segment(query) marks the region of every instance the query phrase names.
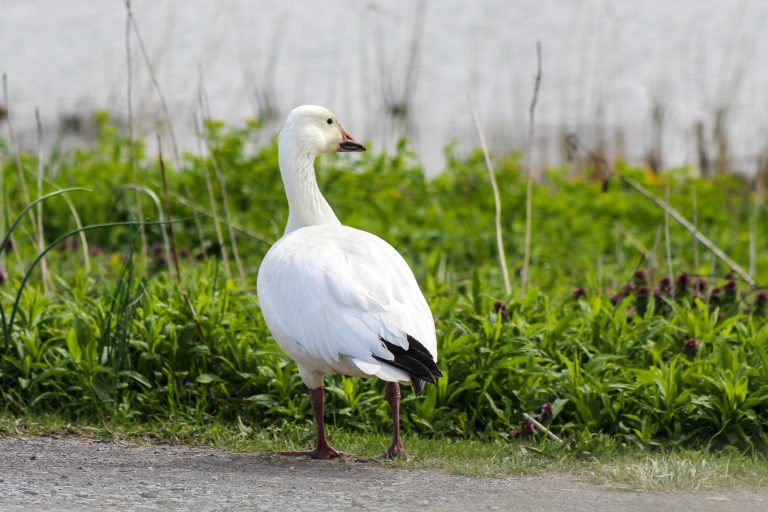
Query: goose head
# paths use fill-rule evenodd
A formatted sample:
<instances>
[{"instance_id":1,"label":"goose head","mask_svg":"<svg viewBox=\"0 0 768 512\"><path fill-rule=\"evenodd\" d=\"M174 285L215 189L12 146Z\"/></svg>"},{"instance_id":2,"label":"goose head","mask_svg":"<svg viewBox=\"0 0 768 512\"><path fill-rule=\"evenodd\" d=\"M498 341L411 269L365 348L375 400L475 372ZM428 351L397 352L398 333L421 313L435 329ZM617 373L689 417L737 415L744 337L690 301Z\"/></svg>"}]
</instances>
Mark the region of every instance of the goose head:
<instances>
[{"instance_id":1,"label":"goose head","mask_svg":"<svg viewBox=\"0 0 768 512\"><path fill-rule=\"evenodd\" d=\"M289 115L284 126L279 135L279 146L293 146L312 157L322 153L339 152L356 152L365 151L365 146L354 138L342 128L336 116L326 108L312 105L306 105L295 108Z\"/></svg>"}]
</instances>

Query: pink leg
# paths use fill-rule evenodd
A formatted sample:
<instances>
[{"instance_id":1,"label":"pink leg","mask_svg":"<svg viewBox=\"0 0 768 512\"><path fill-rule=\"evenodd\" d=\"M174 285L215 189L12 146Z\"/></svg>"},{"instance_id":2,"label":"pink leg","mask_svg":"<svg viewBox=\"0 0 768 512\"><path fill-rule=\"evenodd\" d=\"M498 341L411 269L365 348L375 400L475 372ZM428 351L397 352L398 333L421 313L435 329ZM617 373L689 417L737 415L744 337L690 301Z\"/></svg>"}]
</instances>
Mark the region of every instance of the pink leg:
<instances>
[{"instance_id":1,"label":"pink leg","mask_svg":"<svg viewBox=\"0 0 768 512\"><path fill-rule=\"evenodd\" d=\"M280 452L281 455L292 456L303 456L315 459L331 459L340 457L341 453L338 452L330 446L327 440L324 425L324 416L323 412L324 400L324 396L323 387L315 389L309 389L308 394L310 403L313 409L317 434L317 440L316 449L309 451L292 451Z\"/></svg>"},{"instance_id":2,"label":"pink leg","mask_svg":"<svg viewBox=\"0 0 768 512\"><path fill-rule=\"evenodd\" d=\"M385 393L385 397L389 404L392 412L393 430L393 439L390 448L383 454L383 458L390 459L406 457L406 453L402 445L400 435L399 409L400 393L399 383L395 382L388 382Z\"/></svg>"}]
</instances>

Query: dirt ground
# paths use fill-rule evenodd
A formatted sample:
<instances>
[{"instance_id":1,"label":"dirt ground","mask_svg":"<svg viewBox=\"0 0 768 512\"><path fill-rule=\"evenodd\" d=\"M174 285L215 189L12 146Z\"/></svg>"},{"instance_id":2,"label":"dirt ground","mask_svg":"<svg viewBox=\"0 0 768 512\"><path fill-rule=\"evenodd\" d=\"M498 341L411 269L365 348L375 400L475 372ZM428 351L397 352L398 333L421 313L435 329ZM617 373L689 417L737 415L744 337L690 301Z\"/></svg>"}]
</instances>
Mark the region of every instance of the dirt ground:
<instances>
[{"instance_id":1,"label":"dirt ground","mask_svg":"<svg viewBox=\"0 0 768 512\"><path fill-rule=\"evenodd\" d=\"M768 489L732 489L714 492L659 493L624 491L587 483L567 475L513 476L499 479L458 476L439 471L405 469L349 460L325 461L296 460L268 454L234 453L212 448L159 445L144 445L75 439L29 438L0 438L0 508L3 512L62 511L222 511L264 510L317 511L354 510L467 512L484 510L607 512L629 511L764 512L768 509Z\"/></svg>"}]
</instances>

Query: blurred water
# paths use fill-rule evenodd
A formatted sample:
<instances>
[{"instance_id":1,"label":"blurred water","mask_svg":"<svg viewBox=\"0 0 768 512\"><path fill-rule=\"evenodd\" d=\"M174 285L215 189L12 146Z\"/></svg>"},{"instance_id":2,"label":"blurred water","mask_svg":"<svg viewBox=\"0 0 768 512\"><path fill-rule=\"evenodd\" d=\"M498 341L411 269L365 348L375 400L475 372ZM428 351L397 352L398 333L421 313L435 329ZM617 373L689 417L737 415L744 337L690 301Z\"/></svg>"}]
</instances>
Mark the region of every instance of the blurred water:
<instances>
[{"instance_id":1,"label":"blurred water","mask_svg":"<svg viewBox=\"0 0 768 512\"><path fill-rule=\"evenodd\" d=\"M602 139L610 154L623 139L624 153L637 162L652 145L651 114L654 103L663 106L663 150L665 165L695 161L693 124L700 120L711 135L717 110L725 109L731 151L740 170L753 173L757 157L768 147L768 37L768 3L763 0L646 0L642 2L599 0L527 0L427 1L418 35L419 56L408 126L392 120L384 103L387 90L404 88L419 1L407 0L373 1L185 0L133 0L134 11L182 144L191 145L200 69L214 117L236 122L260 112L259 94L273 95L280 119L295 105L316 102L334 110L350 132L379 146L389 145L400 130L407 130L416 149L432 173L439 168L443 146L454 137L462 148L477 144L465 94L470 94L496 152L523 147L535 65L535 40L543 43L544 73L536 116L536 160L539 165L560 163L559 136L573 130L590 146ZM125 9L121 0L3 0L0 6L0 71L8 75L14 124L26 145L34 145L34 109L39 106L49 141L66 118L73 127L78 115L106 107L124 118L126 110ZM133 37L134 108L144 134L151 135L160 112L157 98ZM272 135L279 127L270 125L266 133Z\"/></svg>"}]
</instances>

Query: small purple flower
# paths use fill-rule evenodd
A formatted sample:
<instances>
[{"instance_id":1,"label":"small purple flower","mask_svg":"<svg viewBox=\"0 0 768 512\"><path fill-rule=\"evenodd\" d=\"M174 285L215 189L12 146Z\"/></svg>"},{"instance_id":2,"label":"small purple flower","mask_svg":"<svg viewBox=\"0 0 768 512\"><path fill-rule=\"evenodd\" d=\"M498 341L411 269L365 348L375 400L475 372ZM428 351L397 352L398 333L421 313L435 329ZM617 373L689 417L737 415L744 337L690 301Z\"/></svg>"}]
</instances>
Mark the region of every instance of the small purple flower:
<instances>
[{"instance_id":1,"label":"small purple flower","mask_svg":"<svg viewBox=\"0 0 768 512\"><path fill-rule=\"evenodd\" d=\"M692 338L685 341L683 345L682 352L689 356L694 357L698 354L700 346L700 340Z\"/></svg>"},{"instance_id":2,"label":"small purple flower","mask_svg":"<svg viewBox=\"0 0 768 512\"><path fill-rule=\"evenodd\" d=\"M530 435L528 436L535 434L536 430L536 428L533 422L527 419L525 419L521 424L521 431L522 429L524 435Z\"/></svg>"},{"instance_id":3,"label":"small purple flower","mask_svg":"<svg viewBox=\"0 0 768 512\"><path fill-rule=\"evenodd\" d=\"M648 304L649 299L652 293L650 288L646 285L642 285L637 288L636 293L636 299L635 303L637 311L640 316L644 316L646 312Z\"/></svg>"},{"instance_id":4,"label":"small purple flower","mask_svg":"<svg viewBox=\"0 0 768 512\"><path fill-rule=\"evenodd\" d=\"M7 273L4 267L0 266L0 285L3 285L7 279L8 277Z\"/></svg>"},{"instance_id":5,"label":"small purple flower","mask_svg":"<svg viewBox=\"0 0 768 512\"><path fill-rule=\"evenodd\" d=\"M13 238L9 238L5 248L7 252L13 252L15 249L15 245L14 240Z\"/></svg>"},{"instance_id":6,"label":"small purple flower","mask_svg":"<svg viewBox=\"0 0 768 512\"><path fill-rule=\"evenodd\" d=\"M163 244L158 242L159 243L154 243L151 247L151 249L152 253L156 256L162 255L164 250L164 246Z\"/></svg>"},{"instance_id":7,"label":"small purple flower","mask_svg":"<svg viewBox=\"0 0 768 512\"><path fill-rule=\"evenodd\" d=\"M671 295L672 287L672 283L669 277L665 275L660 281L659 288L660 294L667 296Z\"/></svg>"},{"instance_id":8,"label":"small purple flower","mask_svg":"<svg viewBox=\"0 0 768 512\"><path fill-rule=\"evenodd\" d=\"M542 422L546 422L550 421L553 417L553 409L551 403L548 402L541 405L539 409L539 414L538 419Z\"/></svg>"},{"instance_id":9,"label":"small purple flower","mask_svg":"<svg viewBox=\"0 0 768 512\"><path fill-rule=\"evenodd\" d=\"M738 290L738 283L733 279L729 279L726 283L723 289L726 299L730 301L735 301Z\"/></svg>"},{"instance_id":10,"label":"small purple flower","mask_svg":"<svg viewBox=\"0 0 768 512\"><path fill-rule=\"evenodd\" d=\"M535 434L536 428L534 424L530 420L526 419L521 422L521 428L511 432L511 438L516 439L522 437L526 437Z\"/></svg>"},{"instance_id":11,"label":"small purple flower","mask_svg":"<svg viewBox=\"0 0 768 512\"><path fill-rule=\"evenodd\" d=\"M88 251L90 256L97 256L101 254L103 252L101 248L99 247L89 247L89 251Z\"/></svg>"},{"instance_id":12,"label":"small purple flower","mask_svg":"<svg viewBox=\"0 0 768 512\"><path fill-rule=\"evenodd\" d=\"M635 288L639 288L647 285L647 280L646 273L642 270L638 270L634 272L632 280L632 284Z\"/></svg>"},{"instance_id":13,"label":"small purple flower","mask_svg":"<svg viewBox=\"0 0 768 512\"><path fill-rule=\"evenodd\" d=\"M506 319L508 313L506 304L500 300L498 300L494 302L493 308L495 313L499 314L502 318Z\"/></svg>"},{"instance_id":14,"label":"small purple flower","mask_svg":"<svg viewBox=\"0 0 768 512\"><path fill-rule=\"evenodd\" d=\"M756 313L764 315L768 314L768 291L761 291L756 295L754 305Z\"/></svg>"},{"instance_id":15,"label":"small purple flower","mask_svg":"<svg viewBox=\"0 0 768 512\"><path fill-rule=\"evenodd\" d=\"M689 275L686 273L681 273L677 278L675 285L675 289L676 295L682 295L687 293L691 281Z\"/></svg>"},{"instance_id":16,"label":"small purple flower","mask_svg":"<svg viewBox=\"0 0 768 512\"><path fill-rule=\"evenodd\" d=\"M578 287L573 290L573 296L574 300L579 300L587 297L587 290L583 287Z\"/></svg>"},{"instance_id":17,"label":"small purple flower","mask_svg":"<svg viewBox=\"0 0 768 512\"><path fill-rule=\"evenodd\" d=\"M703 296L707 290L707 281L703 278L699 278L694 281L693 286L693 290L694 296L699 297Z\"/></svg>"},{"instance_id":18,"label":"small purple flower","mask_svg":"<svg viewBox=\"0 0 768 512\"><path fill-rule=\"evenodd\" d=\"M618 306L616 305L620 304L624 297L625 296L621 293L616 293L618 294L615 294L610 297L610 301L613 306Z\"/></svg>"}]
</instances>

